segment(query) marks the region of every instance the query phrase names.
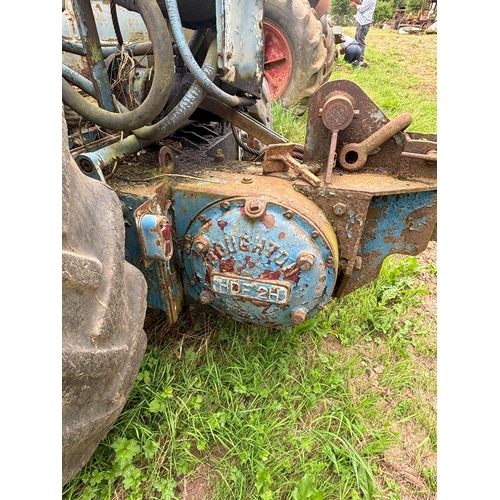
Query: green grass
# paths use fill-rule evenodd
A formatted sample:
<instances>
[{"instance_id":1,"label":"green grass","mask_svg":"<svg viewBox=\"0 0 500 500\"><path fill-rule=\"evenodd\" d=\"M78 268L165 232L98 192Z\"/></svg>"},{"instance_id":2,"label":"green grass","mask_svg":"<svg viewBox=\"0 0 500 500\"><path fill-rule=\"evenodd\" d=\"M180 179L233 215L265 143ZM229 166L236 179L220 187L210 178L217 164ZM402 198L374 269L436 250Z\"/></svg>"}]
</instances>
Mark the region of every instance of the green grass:
<instances>
[{"instance_id":1,"label":"green grass","mask_svg":"<svg viewBox=\"0 0 500 500\"><path fill-rule=\"evenodd\" d=\"M149 313L146 324L150 342L138 378L122 414L85 468L63 489L63 500L119 499L136 500L183 498L182 492L194 484L201 485L212 500L256 499L330 500L434 498L437 486L435 458L437 446L436 425L435 329L420 307L429 290L422 284L421 275L437 276L437 264L420 265L415 257L396 256L386 259L378 279L342 299L331 302L320 314L295 328L259 329L211 316L184 317L172 328L165 325L162 314ZM436 132L436 99L419 90L418 76L408 72L398 54L405 52L404 47L395 52L379 50L373 36L380 33L370 31L372 46L367 50L368 70L356 70L339 61L332 77L355 79L390 118L407 111L414 113L413 131ZM307 115L300 117L273 104L274 129L294 142L303 142ZM402 463L419 477L413 483L388 465Z\"/></svg>"},{"instance_id":2,"label":"green grass","mask_svg":"<svg viewBox=\"0 0 500 500\"><path fill-rule=\"evenodd\" d=\"M425 292L416 279L422 270L414 258L394 258L387 261L379 278L373 283L330 305L316 317L295 328L261 330L208 316L193 320L185 317L173 333L168 334L161 319L154 314L149 319L149 331L162 347L149 347L136 383L124 411L87 466L64 490L63 499L156 499L175 498L180 486L208 469L213 499L307 499L385 498L376 481L381 457L398 439L394 423L426 414L408 394L416 389L422 374L413 367L408 349L412 342L424 342L427 335L419 330L418 316L409 319L408 314ZM382 394L392 394L393 408L388 412ZM365 380L373 371L378 381L376 385Z\"/></svg>"},{"instance_id":3,"label":"green grass","mask_svg":"<svg viewBox=\"0 0 500 500\"><path fill-rule=\"evenodd\" d=\"M363 90L390 119L395 119L399 114L410 112L414 120L407 130L415 132L437 133L437 103L436 94L437 44L435 36L425 36L399 35L395 32L373 28L369 32L367 39L366 60L370 63L370 68L356 68L345 62L341 56L336 60L330 79L348 79L358 84ZM273 128L292 142L303 143L305 140L307 113L300 117L296 116L292 110L284 110L273 103L272 112L274 121ZM354 28L343 28L345 33L354 36Z\"/></svg>"}]
</instances>

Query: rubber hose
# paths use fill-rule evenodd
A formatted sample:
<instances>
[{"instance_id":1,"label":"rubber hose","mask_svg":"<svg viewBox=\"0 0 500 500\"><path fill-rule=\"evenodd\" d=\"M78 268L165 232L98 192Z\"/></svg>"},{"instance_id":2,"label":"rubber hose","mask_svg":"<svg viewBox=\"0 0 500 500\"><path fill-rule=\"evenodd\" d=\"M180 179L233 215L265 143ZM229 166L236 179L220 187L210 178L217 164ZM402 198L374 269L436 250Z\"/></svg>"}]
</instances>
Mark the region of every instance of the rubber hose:
<instances>
[{"instance_id":1,"label":"rubber hose","mask_svg":"<svg viewBox=\"0 0 500 500\"><path fill-rule=\"evenodd\" d=\"M202 71L190 50L185 38L179 13L176 0L166 0L166 6L172 30L172 34L177 45L182 58L184 62L194 77L199 83L208 93L229 106L234 107L239 107L242 103L239 97L227 93L223 91L212 82Z\"/></svg>"},{"instance_id":2,"label":"rubber hose","mask_svg":"<svg viewBox=\"0 0 500 500\"><path fill-rule=\"evenodd\" d=\"M207 34L207 30L205 29L200 29L196 31L195 31L190 39L188 44L190 51L193 55L196 54L200 47Z\"/></svg>"},{"instance_id":3,"label":"rubber hose","mask_svg":"<svg viewBox=\"0 0 500 500\"><path fill-rule=\"evenodd\" d=\"M132 132L140 139L154 142L162 139L168 136L183 125L203 100L207 92L196 79L189 89L179 102L169 114L156 124L144 127L138 130ZM212 80L215 78L217 71L217 45L216 40L213 40L209 48L203 64L202 70L208 79Z\"/></svg>"},{"instance_id":4,"label":"rubber hose","mask_svg":"<svg viewBox=\"0 0 500 500\"><path fill-rule=\"evenodd\" d=\"M88 94L96 99L96 95L93 83L89 80L70 68L62 64L62 75L66 80L75 85Z\"/></svg>"},{"instance_id":5,"label":"rubber hose","mask_svg":"<svg viewBox=\"0 0 500 500\"><path fill-rule=\"evenodd\" d=\"M195 81L187 92L173 110L163 119L155 125L144 127L134 131L134 134L127 137L121 141L110 145L93 152L83 153L77 157L77 163L84 161L102 169L127 155L132 154L138 151L149 144L168 136L180 127L189 117L195 110L206 95L206 91ZM217 53L216 40L214 40L209 48L202 67L209 78L215 78L217 71Z\"/></svg>"},{"instance_id":6,"label":"rubber hose","mask_svg":"<svg viewBox=\"0 0 500 500\"><path fill-rule=\"evenodd\" d=\"M90 103L73 88L66 80L62 79L62 97L64 103L88 120L105 128L122 131L130 131L149 124L161 111L168 100L173 79L174 57L171 48L171 37L164 17L156 0L137 0L138 9L144 21L152 41L154 56L154 75L151 88L145 100L136 109L122 113L115 113L104 110L95 105Z\"/></svg>"}]
</instances>

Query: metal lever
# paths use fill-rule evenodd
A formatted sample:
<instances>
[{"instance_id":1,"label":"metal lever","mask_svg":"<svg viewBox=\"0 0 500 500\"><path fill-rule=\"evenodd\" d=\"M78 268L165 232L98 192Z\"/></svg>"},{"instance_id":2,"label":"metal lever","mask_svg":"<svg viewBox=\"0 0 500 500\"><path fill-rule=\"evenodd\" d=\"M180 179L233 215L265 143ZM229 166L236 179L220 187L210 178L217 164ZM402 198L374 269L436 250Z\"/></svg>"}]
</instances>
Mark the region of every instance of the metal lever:
<instances>
[{"instance_id":1,"label":"metal lever","mask_svg":"<svg viewBox=\"0 0 500 500\"><path fill-rule=\"evenodd\" d=\"M405 113L390 121L362 142L346 144L341 150L339 154L338 160L343 169L350 171L358 171L362 169L366 163L368 155L397 133L402 131L410 125L412 121L412 115L409 113Z\"/></svg>"}]
</instances>

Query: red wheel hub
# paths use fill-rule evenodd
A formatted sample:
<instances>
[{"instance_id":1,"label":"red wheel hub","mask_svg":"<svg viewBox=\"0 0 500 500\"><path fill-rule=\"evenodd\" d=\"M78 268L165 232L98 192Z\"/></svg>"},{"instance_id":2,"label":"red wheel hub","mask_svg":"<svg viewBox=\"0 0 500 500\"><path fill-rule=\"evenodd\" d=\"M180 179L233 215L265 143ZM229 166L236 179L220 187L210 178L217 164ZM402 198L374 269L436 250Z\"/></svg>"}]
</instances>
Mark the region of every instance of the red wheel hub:
<instances>
[{"instance_id":1,"label":"red wheel hub","mask_svg":"<svg viewBox=\"0 0 500 500\"><path fill-rule=\"evenodd\" d=\"M272 101L279 98L286 89L291 78L292 72L292 52L289 43L285 36L279 28L267 19L264 19L263 25L264 29L264 75L268 82Z\"/></svg>"}]
</instances>

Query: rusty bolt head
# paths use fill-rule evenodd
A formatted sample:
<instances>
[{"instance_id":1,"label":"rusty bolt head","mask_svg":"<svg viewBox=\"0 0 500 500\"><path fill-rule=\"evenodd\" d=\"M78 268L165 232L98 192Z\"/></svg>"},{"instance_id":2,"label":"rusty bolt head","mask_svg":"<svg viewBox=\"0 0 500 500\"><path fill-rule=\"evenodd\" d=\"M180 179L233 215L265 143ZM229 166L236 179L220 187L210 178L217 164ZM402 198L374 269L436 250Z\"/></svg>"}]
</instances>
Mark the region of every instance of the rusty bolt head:
<instances>
[{"instance_id":1,"label":"rusty bolt head","mask_svg":"<svg viewBox=\"0 0 500 500\"><path fill-rule=\"evenodd\" d=\"M253 178L249 176L246 176L242 178L241 182L247 184L253 183Z\"/></svg>"},{"instance_id":2,"label":"rusty bolt head","mask_svg":"<svg viewBox=\"0 0 500 500\"><path fill-rule=\"evenodd\" d=\"M201 214L198 216L198 220L201 222L205 222L206 220L206 216L205 214Z\"/></svg>"},{"instance_id":3,"label":"rusty bolt head","mask_svg":"<svg viewBox=\"0 0 500 500\"><path fill-rule=\"evenodd\" d=\"M338 203L334 205L333 210L335 215L339 216L344 214L346 210L346 205L343 203Z\"/></svg>"},{"instance_id":4,"label":"rusty bolt head","mask_svg":"<svg viewBox=\"0 0 500 500\"><path fill-rule=\"evenodd\" d=\"M210 292L206 291L204 291L200 293L199 298L200 302L202 305L206 305L210 304L213 300L213 296Z\"/></svg>"},{"instance_id":5,"label":"rusty bolt head","mask_svg":"<svg viewBox=\"0 0 500 500\"><path fill-rule=\"evenodd\" d=\"M334 263L334 260L332 256L329 256L326 260L326 266L329 267L333 267Z\"/></svg>"},{"instance_id":6,"label":"rusty bolt head","mask_svg":"<svg viewBox=\"0 0 500 500\"><path fill-rule=\"evenodd\" d=\"M245 211L246 215L252 218L256 218L261 216L265 211L267 204L257 199L249 199L245 204Z\"/></svg>"},{"instance_id":7,"label":"rusty bolt head","mask_svg":"<svg viewBox=\"0 0 500 500\"><path fill-rule=\"evenodd\" d=\"M293 325L297 325L302 324L305 320L308 312L303 309L296 309L292 311L291 316L291 321Z\"/></svg>"},{"instance_id":8,"label":"rusty bolt head","mask_svg":"<svg viewBox=\"0 0 500 500\"><path fill-rule=\"evenodd\" d=\"M193 244L194 249L199 253L203 253L207 252L210 246L210 242L206 237L202 236L197 236Z\"/></svg>"},{"instance_id":9,"label":"rusty bolt head","mask_svg":"<svg viewBox=\"0 0 500 500\"><path fill-rule=\"evenodd\" d=\"M302 271L306 271L310 270L313 266L315 261L315 255L309 252L301 252L298 257L297 260L297 264L298 268Z\"/></svg>"},{"instance_id":10,"label":"rusty bolt head","mask_svg":"<svg viewBox=\"0 0 500 500\"><path fill-rule=\"evenodd\" d=\"M255 213L260 211L262 207L262 204L257 200L251 200L248 205L248 209L250 212Z\"/></svg>"},{"instance_id":11,"label":"rusty bolt head","mask_svg":"<svg viewBox=\"0 0 500 500\"><path fill-rule=\"evenodd\" d=\"M315 230L313 230L311 234L312 239L313 238L317 238L319 236L319 232Z\"/></svg>"},{"instance_id":12,"label":"rusty bolt head","mask_svg":"<svg viewBox=\"0 0 500 500\"><path fill-rule=\"evenodd\" d=\"M283 213L283 216L288 219L291 219L293 215L294 214L290 211L287 211Z\"/></svg>"},{"instance_id":13,"label":"rusty bolt head","mask_svg":"<svg viewBox=\"0 0 500 500\"><path fill-rule=\"evenodd\" d=\"M225 201L221 203L221 208L224 210L229 210L230 206L229 202Z\"/></svg>"}]
</instances>

